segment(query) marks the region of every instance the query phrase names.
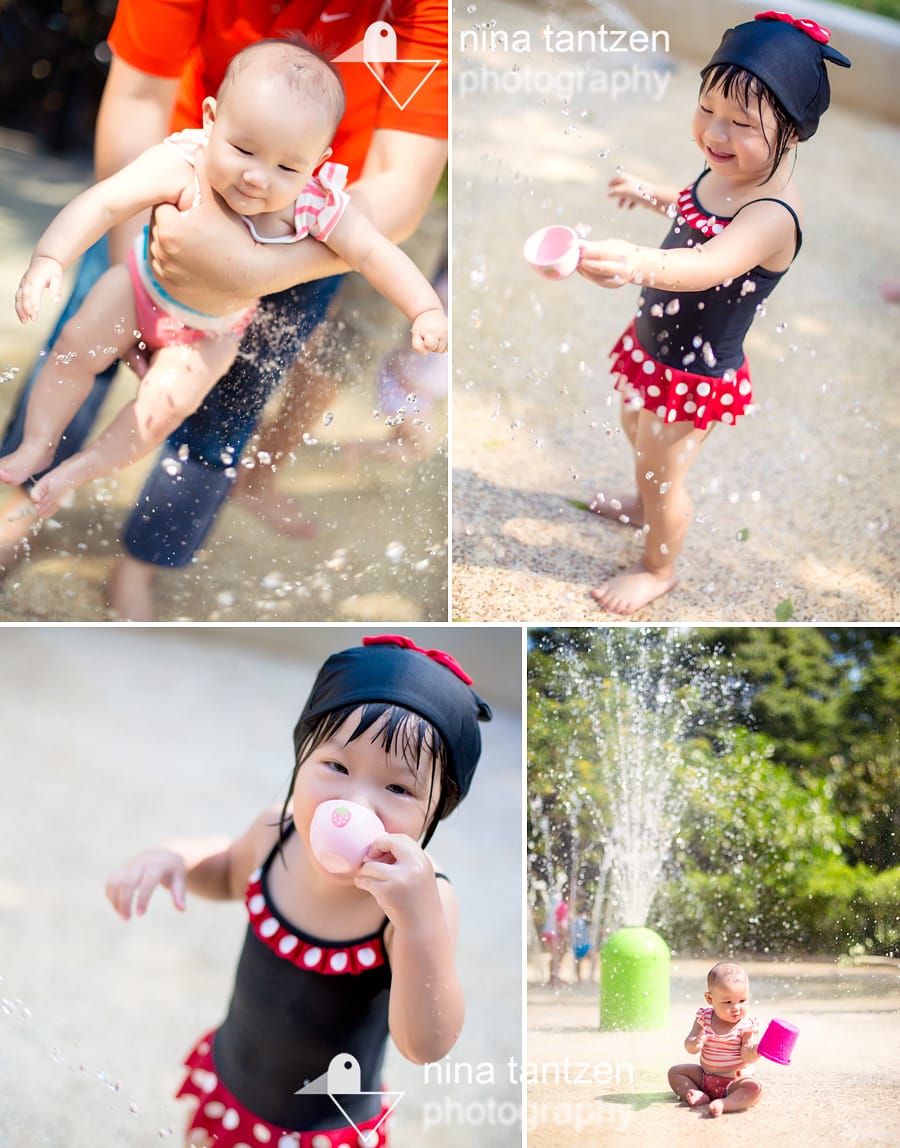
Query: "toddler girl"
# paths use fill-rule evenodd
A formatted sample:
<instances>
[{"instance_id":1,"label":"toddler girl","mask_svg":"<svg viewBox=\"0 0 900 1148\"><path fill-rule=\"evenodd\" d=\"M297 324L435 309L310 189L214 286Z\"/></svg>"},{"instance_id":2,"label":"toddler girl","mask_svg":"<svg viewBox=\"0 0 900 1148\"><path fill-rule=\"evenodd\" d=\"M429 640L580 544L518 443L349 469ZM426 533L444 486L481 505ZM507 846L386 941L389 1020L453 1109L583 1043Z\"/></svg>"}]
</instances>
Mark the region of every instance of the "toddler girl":
<instances>
[{"instance_id":1,"label":"toddler girl","mask_svg":"<svg viewBox=\"0 0 900 1148\"><path fill-rule=\"evenodd\" d=\"M690 1032L685 1040L685 1049L693 1055L700 1054L700 1064L673 1065L668 1074L669 1084L677 1095L692 1107L708 1105L710 1116L717 1117L724 1112L747 1109L758 1102L762 1087L752 1076L752 1065L758 1058L759 1031L756 1019L747 1016L749 1001L749 983L746 973L740 965L730 962L720 962L709 971L705 996L708 1007L699 1009Z\"/></svg>"},{"instance_id":2,"label":"toddler girl","mask_svg":"<svg viewBox=\"0 0 900 1148\"><path fill-rule=\"evenodd\" d=\"M597 493L590 510L645 529L644 555L637 564L592 591L593 597L610 612L628 615L676 586L675 566L691 518L692 504L685 486L688 470L715 422L733 424L751 405L752 390L742 343L754 317L800 251L802 207L793 176L796 143L813 135L831 99L826 60L849 68L849 60L828 45L829 30L780 12L768 12L728 30L701 76L700 98L693 120L693 139L704 155L705 169L685 190L655 186L623 173L610 182L610 195L631 208L638 202L663 211L674 220L661 248L640 247L621 240L583 242L579 270L588 279L604 288L641 283L637 317L613 348L616 388L622 396L622 425L634 451L637 492L630 497Z\"/></svg>"},{"instance_id":3,"label":"toddler girl","mask_svg":"<svg viewBox=\"0 0 900 1148\"><path fill-rule=\"evenodd\" d=\"M343 85L334 67L303 44L289 40L263 40L235 55L216 96L203 101L203 128L178 132L109 178L82 193L58 215L41 238L16 294L16 311L23 323L37 317L45 288L59 300L63 270L113 226L151 206L168 202L187 212L206 194L259 244L290 244L310 235L325 243L409 316L413 347L420 352L447 350L447 319L438 296L413 263L352 206L343 188L348 169L328 160L331 140L344 111ZM229 368L258 301L235 292L227 315L180 303L177 289L151 272L146 229L130 254L127 266L113 267L103 275L61 333L37 379L29 404L21 446L0 461L0 481L19 486L51 463L61 435L90 390L95 376L141 342L154 353L136 396L97 439L43 476L31 489L32 508L42 519L55 512L66 492L144 456L182 423ZM210 307L220 307L222 283L207 285Z\"/></svg>"},{"instance_id":4,"label":"toddler girl","mask_svg":"<svg viewBox=\"0 0 900 1148\"><path fill-rule=\"evenodd\" d=\"M187 1143L227 1148L263 1144L287 1148L326 1148L345 1144L385 1145L380 1074L388 1034L406 1057L417 1064L441 1059L454 1044L463 1022L464 1002L454 963L457 910L452 888L423 850L437 826L467 794L481 750L479 723L490 719L490 709L471 688L471 680L446 653L420 650L407 637L381 636L330 657L320 671L294 731L296 764L284 807L265 810L242 836L229 843L218 839L175 842L141 853L108 880L107 895L122 918L143 914L157 884L170 890L176 908L184 910L186 891L213 898L245 898L249 921L229 1009L222 1024L197 1044L185 1062L189 1071L177 1095L197 1098ZM311 825L317 807L333 800L366 806L385 824L357 868L344 874L325 867L311 847ZM359 1063L359 1085L338 1096L344 1120L326 1088L299 1091L323 1076L340 1053Z\"/></svg>"}]
</instances>

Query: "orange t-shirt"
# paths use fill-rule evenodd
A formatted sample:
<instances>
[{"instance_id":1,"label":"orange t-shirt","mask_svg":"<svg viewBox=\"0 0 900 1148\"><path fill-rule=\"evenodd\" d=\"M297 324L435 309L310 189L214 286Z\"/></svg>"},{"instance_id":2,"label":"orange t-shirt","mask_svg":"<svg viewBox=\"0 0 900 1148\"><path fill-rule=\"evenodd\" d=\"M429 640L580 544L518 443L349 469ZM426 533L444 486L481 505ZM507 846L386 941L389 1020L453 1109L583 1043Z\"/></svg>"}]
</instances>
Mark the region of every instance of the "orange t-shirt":
<instances>
[{"instance_id":1,"label":"orange t-shirt","mask_svg":"<svg viewBox=\"0 0 900 1148\"><path fill-rule=\"evenodd\" d=\"M448 95L448 17L446 0L370 0L361 4L343 0L288 0L283 4L248 0L120 0L108 41L114 54L133 67L154 76L181 79L169 131L200 126L202 98L216 93L230 58L253 41L291 31L300 31L332 60L346 53L356 58L336 61L346 87L347 109L333 142L333 158L348 167L351 181L358 178L374 129L383 128L440 138L447 137ZM396 63L385 63L381 83L363 60L363 42L367 28L377 20L390 24L396 37L396 53L384 52L383 59L395 58Z\"/></svg>"}]
</instances>

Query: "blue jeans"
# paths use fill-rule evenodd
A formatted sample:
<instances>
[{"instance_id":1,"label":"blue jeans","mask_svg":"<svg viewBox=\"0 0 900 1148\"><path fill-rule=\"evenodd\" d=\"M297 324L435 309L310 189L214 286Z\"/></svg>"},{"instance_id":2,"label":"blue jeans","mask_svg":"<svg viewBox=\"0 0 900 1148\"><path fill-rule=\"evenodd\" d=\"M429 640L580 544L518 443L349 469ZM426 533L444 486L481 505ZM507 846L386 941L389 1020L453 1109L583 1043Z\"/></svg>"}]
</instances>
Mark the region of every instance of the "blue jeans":
<instances>
[{"instance_id":1,"label":"blue jeans","mask_svg":"<svg viewBox=\"0 0 900 1148\"><path fill-rule=\"evenodd\" d=\"M342 276L335 276L300 285L264 299L244 336L237 359L228 372L208 394L202 406L168 438L160 460L186 454L177 467L157 465L152 470L124 527L123 542L131 556L155 565L177 567L188 564L203 541L231 487L242 450L251 435L266 402L307 339L324 318ZM96 378L92 391L63 433L52 467L81 449L90 432L116 369L112 368ZM105 240L101 240L84 255L72 294L42 354L42 359L52 346L65 322L78 310L88 292L109 264ZM37 372L36 368L24 385L0 447L0 455L16 449L22 439L27 403Z\"/></svg>"}]
</instances>

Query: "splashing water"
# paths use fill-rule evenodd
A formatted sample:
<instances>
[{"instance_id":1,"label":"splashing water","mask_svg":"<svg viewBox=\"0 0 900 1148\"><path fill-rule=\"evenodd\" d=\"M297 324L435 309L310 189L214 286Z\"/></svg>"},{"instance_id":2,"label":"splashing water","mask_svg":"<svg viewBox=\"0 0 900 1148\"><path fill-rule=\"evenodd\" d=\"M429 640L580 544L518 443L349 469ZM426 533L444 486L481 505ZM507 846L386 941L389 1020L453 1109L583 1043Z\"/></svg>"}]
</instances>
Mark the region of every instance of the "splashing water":
<instances>
[{"instance_id":1,"label":"splashing water","mask_svg":"<svg viewBox=\"0 0 900 1148\"><path fill-rule=\"evenodd\" d=\"M567 883L570 908L583 893L592 892L592 934L648 924L656 895L668 875L674 845L691 794L706 783L702 757L691 753L695 738L722 734L722 716L730 710L743 685L719 666L706 667L687 636L675 631L645 630L631 632L607 630L575 635L571 645L561 644L557 652L553 691L561 701L560 735L570 737L559 766L545 773L545 795L531 797L532 871L543 869L549 886Z\"/></svg>"}]
</instances>

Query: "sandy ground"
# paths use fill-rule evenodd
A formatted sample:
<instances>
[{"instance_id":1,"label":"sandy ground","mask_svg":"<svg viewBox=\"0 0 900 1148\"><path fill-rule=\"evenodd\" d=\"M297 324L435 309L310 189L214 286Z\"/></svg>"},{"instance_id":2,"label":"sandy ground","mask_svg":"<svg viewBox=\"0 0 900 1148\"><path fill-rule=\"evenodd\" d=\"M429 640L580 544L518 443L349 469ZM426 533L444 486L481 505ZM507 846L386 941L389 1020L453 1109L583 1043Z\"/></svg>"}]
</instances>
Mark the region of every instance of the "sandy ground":
<instances>
[{"instance_id":1,"label":"sandy ground","mask_svg":"<svg viewBox=\"0 0 900 1148\"><path fill-rule=\"evenodd\" d=\"M138 850L170 836L238 833L269 803L281 799L290 774L292 727L323 655L359 641L360 629L158 629L30 627L6 629L3 655L16 670L4 683L0 740L0 1096L0 1144L5 1148L90 1148L182 1143L183 1107L170 1098L180 1079L179 1061L199 1034L223 1016L244 931L243 906L194 900L182 917L163 894L157 895L146 918L125 926L102 895L105 875ZM472 1142L470 1124L478 1123L478 1142L496 1148L520 1145L520 1088L509 1083L504 1065L522 1049L521 874L520 631L516 627L483 632L409 627L421 646L443 646L475 670L482 694L496 703L494 722L483 727L484 756L470 795L455 816L439 828L431 850L452 879L462 907L458 962L467 998L467 1023L448 1065L495 1065L496 1084L455 1085L406 1063L393 1051L385 1074L391 1088L408 1092L396 1110L396 1148L424 1143L444 1148Z\"/></svg>"},{"instance_id":2,"label":"sandy ground","mask_svg":"<svg viewBox=\"0 0 900 1148\"><path fill-rule=\"evenodd\" d=\"M679 1103L668 1089L665 1073L672 1064L690 1061L682 1046L701 998L709 962L678 960L672 963L670 1027L654 1033L598 1032L598 985L572 985L555 992L538 984L529 984L527 1050L533 1081L527 1089L528 1148L595 1143L607 1147L716 1144L720 1148L773 1143L831 1148L884 1148L900 1144L900 1095L897 1090L898 1014L900 1007L900 963L879 969L841 967L832 962L765 963L745 962L751 979L752 1011L764 1026L773 1015L792 1022L801 1030L789 1067L760 1059L756 1073L764 1092L754 1109L711 1120ZM576 1083L583 1062L589 1065L592 1082Z\"/></svg>"},{"instance_id":3,"label":"sandy ground","mask_svg":"<svg viewBox=\"0 0 900 1148\"><path fill-rule=\"evenodd\" d=\"M193 564L179 571L163 570L157 580L158 618L163 621L439 621L447 619L447 489L446 402L427 405L409 387L414 399L401 415L420 441L376 454L369 449L387 440L386 419L398 417L398 409L379 410L378 377L381 361L404 335L405 320L356 276L339 300L334 350L319 357L344 380L330 412L313 420L291 463L279 467L278 484L317 526L316 538L302 541L281 537L242 508L227 504ZM156 456L80 491L72 507L64 511L31 544L28 559L0 583L0 621L108 621L104 587L115 555L120 552L119 529ZM4 426L17 390L16 373L28 370L50 326L43 321L22 329L13 311L13 296L34 242L47 222L91 177L86 159L63 160L34 153L30 138L7 132L0 140L0 425ZM446 208L435 205L407 250L430 276L446 245ZM134 392L134 376L122 369L101 415L101 426ZM48 321L58 313L50 306Z\"/></svg>"},{"instance_id":4,"label":"sandy ground","mask_svg":"<svg viewBox=\"0 0 900 1148\"><path fill-rule=\"evenodd\" d=\"M532 273L520 255L525 237L542 225L558 222L658 245L666 222L646 211L620 212L605 192L618 166L664 182L690 183L702 166L689 132L700 67L665 57L548 51L539 28L627 28L623 9L576 2L543 6L500 0L457 7L453 154L454 386L453 461L453 615L470 621L509 618L549 622L604 622L610 619L588 596L589 589L635 560L642 546L636 533L573 508L570 500L588 501L601 483L628 489L631 463L608 373L607 351L633 314L637 291L602 292L579 277L553 284ZM779 604L790 602L794 621L887 621L898 617L897 449L899 412L894 381L900 360L895 332L899 313L879 298L879 280L897 275L900 223L893 205L900 172L900 129L847 112L835 102L814 139L801 146L796 173L806 203L803 252L747 339L758 409L735 428L719 427L704 446L690 480L696 515L680 562L681 583L674 592L632 616L640 622L774 622ZM490 36L508 35L509 50L490 50ZM625 83L620 95L586 85ZM461 40L464 30L478 30L474 48Z\"/></svg>"}]
</instances>

